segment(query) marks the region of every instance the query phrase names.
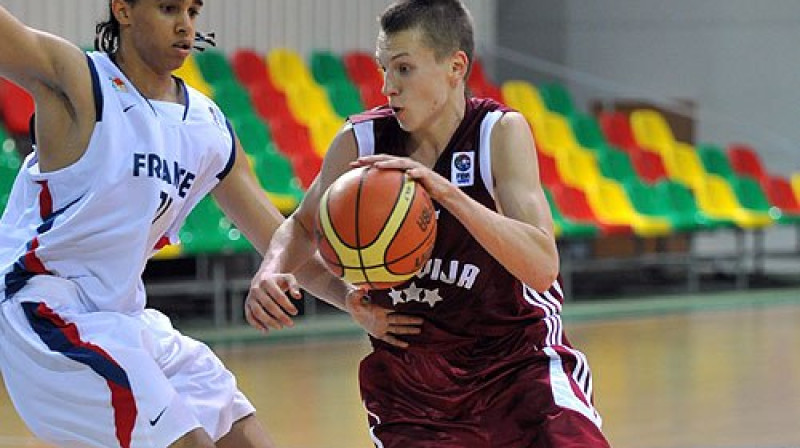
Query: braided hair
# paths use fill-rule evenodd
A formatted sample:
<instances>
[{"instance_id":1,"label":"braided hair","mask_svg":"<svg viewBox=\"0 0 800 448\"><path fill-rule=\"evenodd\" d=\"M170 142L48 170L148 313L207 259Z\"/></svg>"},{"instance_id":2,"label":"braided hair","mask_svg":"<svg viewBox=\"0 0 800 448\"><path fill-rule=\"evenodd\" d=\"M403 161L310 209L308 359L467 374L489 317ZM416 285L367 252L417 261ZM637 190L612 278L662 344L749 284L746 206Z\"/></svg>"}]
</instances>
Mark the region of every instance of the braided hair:
<instances>
[{"instance_id":1,"label":"braided hair","mask_svg":"<svg viewBox=\"0 0 800 448\"><path fill-rule=\"evenodd\" d=\"M105 21L99 22L96 26L96 34L94 42L94 47L96 51L102 51L111 54L115 53L119 48L120 32L120 25L113 13L110 0L109 3L109 18ZM134 4L138 0L124 0L130 4Z\"/></svg>"}]
</instances>

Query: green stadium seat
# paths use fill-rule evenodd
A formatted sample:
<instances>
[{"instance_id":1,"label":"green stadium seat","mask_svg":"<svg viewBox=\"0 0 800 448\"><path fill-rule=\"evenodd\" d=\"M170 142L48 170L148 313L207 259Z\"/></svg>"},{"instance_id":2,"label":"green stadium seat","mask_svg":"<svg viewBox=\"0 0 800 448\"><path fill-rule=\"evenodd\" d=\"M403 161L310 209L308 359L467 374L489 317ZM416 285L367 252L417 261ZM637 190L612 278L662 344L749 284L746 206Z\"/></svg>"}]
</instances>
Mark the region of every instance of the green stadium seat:
<instances>
[{"instance_id":1,"label":"green stadium seat","mask_svg":"<svg viewBox=\"0 0 800 448\"><path fill-rule=\"evenodd\" d=\"M734 221L727 219L720 219L711 217L700 209L691 190L680 182L669 180L663 180L654 185L660 196L663 200L669 202L670 208L676 212L682 219L693 221L696 226L700 229L713 229L726 227L730 228L735 226ZM681 223L680 226L684 228L691 225Z\"/></svg>"},{"instance_id":2,"label":"green stadium seat","mask_svg":"<svg viewBox=\"0 0 800 448\"><path fill-rule=\"evenodd\" d=\"M548 109L552 111L568 117L578 113L571 96L565 86L559 83L546 83L539 85L538 90Z\"/></svg>"},{"instance_id":3,"label":"green stadium seat","mask_svg":"<svg viewBox=\"0 0 800 448\"><path fill-rule=\"evenodd\" d=\"M335 112L341 117L345 117L362 112L364 108L360 98L360 93L356 87L346 80L334 81L324 85Z\"/></svg>"},{"instance_id":4,"label":"green stadium seat","mask_svg":"<svg viewBox=\"0 0 800 448\"><path fill-rule=\"evenodd\" d=\"M605 151L597 155L598 164L602 174L606 177L622 183L632 179L640 179L631 161L630 157L627 153L614 149L610 148Z\"/></svg>"},{"instance_id":5,"label":"green stadium seat","mask_svg":"<svg viewBox=\"0 0 800 448\"><path fill-rule=\"evenodd\" d=\"M233 120L241 116L250 115L254 115L255 113L248 91L240 84L235 80L225 80L213 84L213 99L229 119Z\"/></svg>"},{"instance_id":6,"label":"green stadium seat","mask_svg":"<svg viewBox=\"0 0 800 448\"><path fill-rule=\"evenodd\" d=\"M271 135L269 129L262 119L255 115L249 114L245 114L231 118L231 122L244 150L249 154L257 154L269 150L267 147L272 141Z\"/></svg>"},{"instance_id":7,"label":"green stadium seat","mask_svg":"<svg viewBox=\"0 0 800 448\"><path fill-rule=\"evenodd\" d=\"M195 61L204 79L209 83L213 85L220 82L232 81L236 79L232 68L225 54L219 50L211 49L207 49L204 51L195 53Z\"/></svg>"},{"instance_id":8,"label":"green stadium seat","mask_svg":"<svg viewBox=\"0 0 800 448\"><path fill-rule=\"evenodd\" d=\"M702 162L706 172L718 175L725 178L730 178L735 175L734 171L727 157L727 156L719 146L712 144L696 144L696 150Z\"/></svg>"},{"instance_id":9,"label":"green stadium seat","mask_svg":"<svg viewBox=\"0 0 800 448\"><path fill-rule=\"evenodd\" d=\"M310 60L310 67L312 75L319 84L325 85L349 80L347 72L343 62L339 57L330 51L321 49L316 49L311 51Z\"/></svg>"}]
</instances>

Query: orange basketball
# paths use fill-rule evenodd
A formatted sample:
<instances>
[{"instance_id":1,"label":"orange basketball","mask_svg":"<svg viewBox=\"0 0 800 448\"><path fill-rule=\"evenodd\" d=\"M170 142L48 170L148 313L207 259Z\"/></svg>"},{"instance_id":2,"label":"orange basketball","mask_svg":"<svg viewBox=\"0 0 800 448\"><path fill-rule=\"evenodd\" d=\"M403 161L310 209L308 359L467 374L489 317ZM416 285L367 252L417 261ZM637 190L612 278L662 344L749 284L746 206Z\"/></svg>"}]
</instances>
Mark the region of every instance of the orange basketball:
<instances>
[{"instance_id":1,"label":"orange basketball","mask_svg":"<svg viewBox=\"0 0 800 448\"><path fill-rule=\"evenodd\" d=\"M315 230L317 249L331 271L351 284L372 289L386 289L402 283L414 276L429 259L436 238L436 218L432 201L423 187L400 170L387 170L370 167L361 167L348 171L332 183L321 199Z\"/></svg>"}]
</instances>

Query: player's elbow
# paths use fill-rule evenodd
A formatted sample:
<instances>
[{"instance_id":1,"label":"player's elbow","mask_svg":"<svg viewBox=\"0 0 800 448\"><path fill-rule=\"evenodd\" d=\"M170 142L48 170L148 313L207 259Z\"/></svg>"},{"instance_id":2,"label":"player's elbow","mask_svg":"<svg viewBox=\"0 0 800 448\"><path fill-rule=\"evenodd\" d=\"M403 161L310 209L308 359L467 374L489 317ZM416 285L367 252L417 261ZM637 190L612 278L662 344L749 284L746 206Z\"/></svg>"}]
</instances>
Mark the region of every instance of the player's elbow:
<instances>
[{"instance_id":1,"label":"player's elbow","mask_svg":"<svg viewBox=\"0 0 800 448\"><path fill-rule=\"evenodd\" d=\"M559 272L559 261L557 253L556 255L543 262L533 266L528 275L527 285L537 291L545 291L549 289L557 279Z\"/></svg>"}]
</instances>

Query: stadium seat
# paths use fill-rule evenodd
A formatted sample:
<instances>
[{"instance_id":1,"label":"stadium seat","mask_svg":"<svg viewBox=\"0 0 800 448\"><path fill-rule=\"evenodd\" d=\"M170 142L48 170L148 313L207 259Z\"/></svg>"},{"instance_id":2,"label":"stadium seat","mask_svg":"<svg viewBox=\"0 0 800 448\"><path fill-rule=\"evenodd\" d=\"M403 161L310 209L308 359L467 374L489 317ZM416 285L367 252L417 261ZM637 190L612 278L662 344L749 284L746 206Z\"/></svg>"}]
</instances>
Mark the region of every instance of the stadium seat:
<instances>
[{"instance_id":1,"label":"stadium seat","mask_svg":"<svg viewBox=\"0 0 800 448\"><path fill-rule=\"evenodd\" d=\"M689 145L673 146L672 152L661 153L661 157L664 163L667 173L671 179L679 180L691 188L695 188L707 175L699 156L695 150Z\"/></svg>"},{"instance_id":2,"label":"stadium seat","mask_svg":"<svg viewBox=\"0 0 800 448\"><path fill-rule=\"evenodd\" d=\"M596 158L594 154L586 150L577 147L561 149L555 156L556 164L559 173L566 184L578 188L585 189L587 185L595 184L603 177L598 166Z\"/></svg>"},{"instance_id":3,"label":"stadium seat","mask_svg":"<svg viewBox=\"0 0 800 448\"><path fill-rule=\"evenodd\" d=\"M772 176L762 183L765 193L772 206L770 210L770 215L780 223L785 224L795 224L800 223L800 199L794 194L791 184L787 179L776 176Z\"/></svg>"},{"instance_id":4,"label":"stadium seat","mask_svg":"<svg viewBox=\"0 0 800 448\"><path fill-rule=\"evenodd\" d=\"M598 154L611 148L596 119L592 116L581 113L575 113L569 117L569 122L576 138L580 145Z\"/></svg>"},{"instance_id":5,"label":"stadium seat","mask_svg":"<svg viewBox=\"0 0 800 448\"><path fill-rule=\"evenodd\" d=\"M658 154L648 151L635 149L630 152L631 162L639 177L646 182L653 184L669 177L668 176L662 158Z\"/></svg>"},{"instance_id":6,"label":"stadium seat","mask_svg":"<svg viewBox=\"0 0 800 448\"><path fill-rule=\"evenodd\" d=\"M264 58L255 51L247 48L242 48L234 51L231 56L231 60L230 64L234 74L241 84L251 91L256 88L266 84L271 84L271 81Z\"/></svg>"},{"instance_id":7,"label":"stadium seat","mask_svg":"<svg viewBox=\"0 0 800 448\"><path fill-rule=\"evenodd\" d=\"M266 84L262 84L251 88L250 94L253 107L257 114L271 124L276 121L280 121L286 119L296 120L289 109L288 101L284 93Z\"/></svg>"},{"instance_id":8,"label":"stadium seat","mask_svg":"<svg viewBox=\"0 0 800 448\"><path fill-rule=\"evenodd\" d=\"M632 164L630 157L627 153L611 148L610 148L598 154L597 155L598 165L603 176L617 181L623 183L631 179L640 179Z\"/></svg>"},{"instance_id":9,"label":"stadium seat","mask_svg":"<svg viewBox=\"0 0 800 448\"><path fill-rule=\"evenodd\" d=\"M666 119L660 112L650 109L637 109L631 112L630 119L631 128L634 136L639 146L646 150L657 152L664 158L668 156L676 149L681 149L695 151L691 145L676 140L672 131ZM669 172L669 164L665 163Z\"/></svg>"},{"instance_id":10,"label":"stadium seat","mask_svg":"<svg viewBox=\"0 0 800 448\"><path fill-rule=\"evenodd\" d=\"M608 142L627 152L631 152L634 150L641 150L633 134L630 124L628 116L621 112L601 112L598 116L598 122Z\"/></svg>"},{"instance_id":11,"label":"stadium seat","mask_svg":"<svg viewBox=\"0 0 800 448\"><path fill-rule=\"evenodd\" d=\"M197 66L206 82L212 85L221 82L231 81L235 79L234 73L225 53L219 50L213 49L207 49L204 51L195 53L194 56Z\"/></svg>"},{"instance_id":12,"label":"stadium seat","mask_svg":"<svg viewBox=\"0 0 800 448\"><path fill-rule=\"evenodd\" d=\"M550 111L558 113L568 118L578 112L570 94L564 85L559 83L545 83L538 86L539 92L547 107Z\"/></svg>"},{"instance_id":13,"label":"stadium seat","mask_svg":"<svg viewBox=\"0 0 800 448\"><path fill-rule=\"evenodd\" d=\"M326 91L330 102L338 116L345 117L359 113L365 109L361 101L360 93L355 86L346 80L332 81L324 85Z\"/></svg>"},{"instance_id":14,"label":"stadium seat","mask_svg":"<svg viewBox=\"0 0 800 448\"><path fill-rule=\"evenodd\" d=\"M33 114L35 110L35 106L33 98L26 90L14 83L6 79L0 78L0 114L6 130L13 135L27 135L29 132L29 126L30 118Z\"/></svg>"},{"instance_id":15,"label":"stadium seat","mask_svg":"<svg viewBox=\"0 0 800 448\"><path fill-rule=\"evenodd\" d=\"M676 228L692 228L692 221L696 227L702 229L714 229L728 227L732 227L735 225L732 220L723 218L713 218L699 208L694 195L688 187L678 182L669 180L665 180L657 183L653 186L659 193L659 197L663 200L668 202L671 209L675 211L680 218Z\"/></svg>"},{"instance_id":16,"label":"stadium seat","mask_svg":"<svg viewBox=\"0 0 800 448\"><path fill-rule=\"evenodd\" d=\"M600 218L589 204L584 192L579 189L563 184L557 184L549 187L554 202L564 216L578 222L590 222L595 224L599 228L601 233L605 235L631 235L633 231L629 223L612 223Z\"/></svg>"},{"instance_id":17,"label":"stadium seat","mask_svg":"<svg viewBox=\"0 0 800 448\"><path fill-rule=\"evenodd\" d=\"M302 198L304 193L297 180L291 164L287 158L273 149L264 152L253 157L254 169L258 178L270 199L282 213L289 214L296 208Z\"/></svg>"},{"instance_id":18,"label":"stadium seat","mask_svg":"<svg viewBox=\"0 0 800 448\"><path fill-rule=\"evenodd\" d=\"M792 188L796 198L800 201L800 173L794 173L791 177L791 182Z\"/></svg>"},{"instance_id":19,"label":"stadium seat","mask_svg":"<svg viewBox=\"0 0 800 448\"><path fill-rule=\"evenodd\" d=\"M737 174L751 177L761 181L765 179L769 176L765 167L755 149L749 145L741 143L732 144L727 147L728 156L733 169Z\"/></svg>"},{"instance_id":20,"label":"stadium seat","mask_svg":"<svg viewBox=\"0 0 800 448\"><path fill-rule=\"evenodd\" d=\"M589 221L577 221L566 217L561 212L552 195L547 187L543 187L545 195L549 204L555 227L557 238L582 238L593 237L599 233L598 227L593 223Z\"/></svg>"},{"instance_id":21,"label":"stadium seat","mask_svg":"<svg viewBox=\"0 0 800 448\"><path fill-rule=\"evenodd\" d=\"M637 211L632 204L624 188L617 182L607 179L599 179L597 182L587 185L585 189L588 202L600 220L618 225L629 225L638 236L647 237L665 236L673 232L670 223L666 218L645 215Z\"/></svg>"},{"instance_id":22,"label":"stadium seat","mask_svg":"<svg viewBox=\"0 0 800 448\"><path fill-rule=\"evenodd\" d=\"M248 91L235 79L219 80L212 85L213 99L229 119L233 120L240 116L251 115L255 115L255 110L252 105Z\"/></svg>"},{"instance_id":23,"label":"stadium seat","mask_svg":"<svg viewBox=\"0 0 800 448\"><path fill-rule=\"evenodd\" d=\"M672 229L677 232L684 232L697 230L702 227L696 218L695 211L685 211L674 207L672 200L666 196L666 192L653 185L648 185L636 178L629 178L622 184L630 200L636 211L644 215L662 218L668 220Z\"/></svg>"},{"instance_id":24,"label":"stadium seat","mask_svg":"<svg viewBox=\"0 0 800 448\"><path fill-rule=\"evenodd\" d=\"M699 182L693 188L699 208L712 218L732 221L739 227L745 229L758 229L767 227L773 224L773 219L766 213L750 210L742 207L732 186L726 179L716 175L707 175Z\"/></svg>"},{"instance_id":25,"label":"stadium seat","mask_svg":"<svg viewBox=\"0 0 800 448\"><path fill-rule=\"evenodd\" d=\"M509 80L501 84L502 95L506 105L520 112L527 120L532 125L543 119L549 113L544 103L535 86L528 81L520 80Z\"/></svg>"},{"instance_id":26,"label":"stadium seat","mask_svg":"<svg viewBox=\"0 0 800 448\"><path fill-rule=\"evenodd\" d=\"M725 178L731 178L736 175L725 153L719 146L712 144L697 144L696 150L706 172L718 175Z\"/></svg>"},{"instance_id":27,"label":"stadium seat","mask_svg":"<svg viewBox=\"0 0 800 448\"><path fill-rule=\"evenodd\" d=\"M267 150L267 146L272 141L269 129L262 119L255 115L251 114L238 115L230 120L233 127L241 143L244 150L249 154L253 155Z\"/></svg>"},{"instance_id":28,"label":"stadium seat","mask_svg":"<svg viewBox=\"0 0 800 448\"><path fill-rule=\"evenodd\" d=\"M274 48L267 53L267 59L268 71L275 86L285 92L290 85L297 85L306 86L317 85L301 55L297 51L287 48Z\"/></svg>"},{"instance_id":29,"label":"stadium seat","mask_svg":"<svg viewBox=\"0 0 800 448\"><path fill-rule=\"evenodd\" d=\"M345 81L349 83L349 78L345 67L341 59L336 55L330 51L321 49L315 49L311 51L310 60L310 67L312 75L316 82L322 85L326 85L332 83L337 83Z\"/></svg>"},{"instance_id":30,"label":"stadium seat","mask_svg":"<svg viewBox=\"0 0 800 448\"><path fill-rule=\"evenodd\" d=\"M537 156L540 179L541 183L546 186L550 186L564 183L564 182L559 173L555 159L551 156L541 151L537 151Z\"/></svg>"},{"instance_id":31,"label":"stadium seat","mask_svg":"<svg viewBox=\"0 0 800 448\"><path fill-rule=\"evenodd\" d=\"M373 55L371 55L363 51L354 50L347 52L341 57L350 80L358 89L361 95L362 104L367 108L372 108L386 103L386 98L382 95L383 77Z\"/></svg>"},{"instance_id":32,"label":"stadium seat","mask_svg":"<svg viewBox=\"0 0 800 448\"><path fill-rule=\"evenodd\" d=\"M241 233L224 215L210 196L206 196L199 202L188 216L179 233L179 237L181 241L181 252L189 255L240 252L253 249L251 245Z\"/></svg>"}]
</instances>

